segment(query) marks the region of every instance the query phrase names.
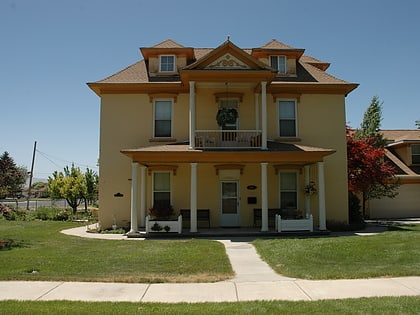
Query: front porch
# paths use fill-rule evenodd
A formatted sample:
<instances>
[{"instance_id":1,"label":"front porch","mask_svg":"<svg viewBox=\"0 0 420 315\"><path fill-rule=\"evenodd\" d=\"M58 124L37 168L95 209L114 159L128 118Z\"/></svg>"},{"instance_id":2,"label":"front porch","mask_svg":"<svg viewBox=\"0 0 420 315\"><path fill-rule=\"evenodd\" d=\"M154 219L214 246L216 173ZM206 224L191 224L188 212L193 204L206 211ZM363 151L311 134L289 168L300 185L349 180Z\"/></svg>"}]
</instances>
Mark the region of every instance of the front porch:
<instances>
[{"instance_id":1,"label":"front porch","mask_svg":"<svg viewBox=\"0 0 420 315\"><path fill-rule=\"evenodd\" d=\"M196 232L190 232L189 228L182 229L182 233L146 233L145 228L139 228L136 233L127 233L127 238L179 238L218 238L216 239L225 238L239 237L248 238L271 238L294 237L308 237L329 235L331 231L316 229L312 231L289 231L277 232L274 228L270 228L267 232L261 232L261 229L257 227L248 227L226 228L214 227L216 228L201 228Z\"/></svg>"},{"instance_id":2,"label":"front porch","mask_svg":"<svg viewBox=\"0 0 420 315\"><path fill-rule=\"evenodd\" d=\"M228 150L205 150L191 149L187 143L144 148L122 151L132 159L131 196L131 220L130 233L135 234L146 225L147 209L153 205L153 197L152 190L154 174L163 172L168 174L168 190L173 185L175 216L183 215L179 232L189 235L205 233L225 234L228 228L233 228L228 232L240 234L245 230L246 234L252 232L264 233L301 232L318 230L326 231L326 223L324 166L323 157L332 153L332 150L307 147L291 144L269 143L268 150L257 149L236 151ZM294 175L296 185L294 191L282 191L279 199L280 178L285 174ZM316 183L317 191L314 197L306 193L304 188L312 182ZM313 209L316 216L316 222L312 221ZM164 229L159 232L150 234L165 234ZM170 227L171 234L176 231ZM278 211L273 212L273 205ZM294 200L294 205L288 204ZM277 213L281 216L274 217Z\"/></svg>"}]
</instances>

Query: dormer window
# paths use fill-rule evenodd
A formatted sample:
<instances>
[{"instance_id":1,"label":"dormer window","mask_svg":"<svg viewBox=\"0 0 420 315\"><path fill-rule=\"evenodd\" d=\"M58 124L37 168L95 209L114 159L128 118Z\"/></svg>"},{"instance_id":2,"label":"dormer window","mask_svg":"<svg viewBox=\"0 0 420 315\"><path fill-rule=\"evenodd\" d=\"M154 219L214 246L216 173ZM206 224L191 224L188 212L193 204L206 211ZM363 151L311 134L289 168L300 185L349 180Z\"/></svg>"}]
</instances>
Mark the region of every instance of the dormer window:
<instances>
[{"instance_id":1,"label":"dormer window","mask_svg":"<svg viewBox=\"0 0 420 315\"><path fill-rule=\"evenodd\" d=\"M160 67L159 65L160 72L175 72L175 56L173 55L161 55L159 60L160 62Z\"/></svg>"},{"instance_id":2,"label":"dormer window","mask_svg":"<svg viewBox=\"0 0 420 315\"><path fill-rule=\"evenodd\" d=\"M270 56L270 66L274 69L280 74L286 74L287 72L286 60L286 56Z\"/></svg>"},{"instance_id":3,"label":"dormer window","mask_svg":"<svg viewBox=\"0 0 420 315\"><path fill-rule=\"evenodd\" d=\"M420 165L420 144L414 144L412 145L411 146L412 160L412 164L416 164Z\"/></svg>"}]
</instances>

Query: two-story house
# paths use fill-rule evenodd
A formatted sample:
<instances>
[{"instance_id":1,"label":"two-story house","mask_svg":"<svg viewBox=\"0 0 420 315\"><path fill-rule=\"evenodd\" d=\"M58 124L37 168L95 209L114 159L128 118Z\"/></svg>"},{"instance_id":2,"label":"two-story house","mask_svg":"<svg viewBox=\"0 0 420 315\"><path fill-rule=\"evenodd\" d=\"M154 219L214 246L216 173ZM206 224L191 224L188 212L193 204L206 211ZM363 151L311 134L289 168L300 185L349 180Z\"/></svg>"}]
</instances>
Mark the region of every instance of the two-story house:
<instances>
[{"instance_id":1,"label":"two-story house","mask_svg":"<svg viewBox=\"0 0 420 315\"><path fill-rule=\"evenodd\" d=\"M380 130L387 142L385 150L387 158L397 170L397 175L400 185L398 189L398 195L394 198L386 198L369 200L369 214L370 218L399 218L420 217L420 130Z\"/></svg>"},{"instance_id":2,"label":"two-story house","mask_svg":"<svg viewBox=\"0 0 420 315\"><path fill-rule=\"evenodd\" d=\"M140 49L143 59L111 76L88 85L101 99L100 122L100 203L99 220L103 227L113 224L130 226L132 233L144 226L148 209L157 203L172 205L177 213L182 209L189 209L189 231L198 232L201 226L197 219L197 209L208 209L210 227L255 227L264 232L272 229L272 214L277 213L284 219L303 220L311 218L316 229L325 230L327 220L348 222L348 193L347 184L345 96L358 86L337 78L325 72L330 64L304 54L304 49L297 49L275 40L257 48L241 49L228 40L216 48L199 48L185 47L171 40Z\"/></svg>"}]
</instances>

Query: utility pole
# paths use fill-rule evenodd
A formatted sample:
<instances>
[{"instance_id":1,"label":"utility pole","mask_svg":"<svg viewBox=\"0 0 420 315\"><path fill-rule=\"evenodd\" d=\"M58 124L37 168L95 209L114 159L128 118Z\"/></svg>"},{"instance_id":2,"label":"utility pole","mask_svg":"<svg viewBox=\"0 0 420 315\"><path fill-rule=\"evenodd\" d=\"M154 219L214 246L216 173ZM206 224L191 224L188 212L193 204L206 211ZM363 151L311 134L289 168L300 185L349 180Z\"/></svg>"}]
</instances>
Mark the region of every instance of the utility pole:
<instances>
[{"instance_id":1,"label":"utility pole","mask_svg":"<svg viewBox=\"0 0 420 315\"><path fill-rule=\"evenodd\" d=\"M33 172L35 159L36 149L37 142L35 140L34 144L32 160L31 169L30 173L29 184L27 200L27 205L26 209L29 210L29 205L31 193L31 189L33 176Z\"/></svg>"}]
</instances>

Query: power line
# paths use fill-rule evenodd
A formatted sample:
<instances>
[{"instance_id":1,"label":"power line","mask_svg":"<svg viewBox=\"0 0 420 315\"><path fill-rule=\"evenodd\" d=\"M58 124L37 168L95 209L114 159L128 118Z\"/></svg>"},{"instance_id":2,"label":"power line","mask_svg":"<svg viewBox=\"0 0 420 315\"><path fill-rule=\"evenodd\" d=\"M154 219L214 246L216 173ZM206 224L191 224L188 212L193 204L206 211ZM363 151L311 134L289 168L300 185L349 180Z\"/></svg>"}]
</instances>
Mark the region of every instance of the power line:
<instances>
[{"instance_id":1,"label":"power line","mask_svg":"<svg viewBox=\"0 0 420 315\"><path fill-rule=\"evenodd\" d=\"M68 164L73 164L80 167L86 167L92 169L98 169L98 167L96 166L92 166L85 164L79 163L72 161L70 161L48 154L37 149L36 151L45 158L49 161L56 166L60 168L62 168L66 167L58 164L54 161L53 160L64 162Z\"/></svg>"}]
</instances>

